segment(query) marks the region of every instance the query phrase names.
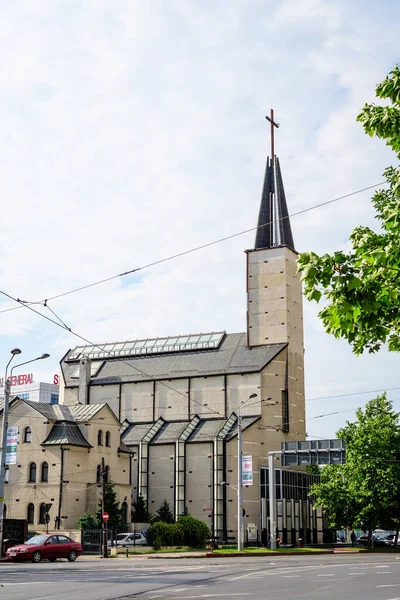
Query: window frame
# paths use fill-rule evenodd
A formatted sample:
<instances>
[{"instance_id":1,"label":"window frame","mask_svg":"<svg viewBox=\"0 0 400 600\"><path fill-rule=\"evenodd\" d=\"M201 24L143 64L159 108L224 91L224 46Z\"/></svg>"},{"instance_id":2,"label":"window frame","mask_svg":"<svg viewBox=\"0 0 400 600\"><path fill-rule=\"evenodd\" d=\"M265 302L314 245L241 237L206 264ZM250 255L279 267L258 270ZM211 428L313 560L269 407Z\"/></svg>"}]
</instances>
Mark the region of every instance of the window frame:
<instances>
[{"instance_id":1,"label":"window frame","mask_svg":"<svg viewBox=\"0 0 400 600\"><path fill-rule=\"evenodd\" d=\"M34 461L29 464L28 479L28 483L36 483L37 477L37 468L36 461L35 463ZM34 477L33 475L34 472Z\"/></svg>"},{"instance_id":2,"label":"window frame","mask_svg":"<svg viewBox=\"0 0 400 600\"><path fill-rule=\"evenodd\" d=\"M30 524L34 524L35 510L35 506L33 503L29 503L27 507L27 512L26 514L27 518L27 522Z\"/></svg>"},{"instance_id":3,"label":"window frame","mask_svg":"<svg viewBox=\"0 0 400 600\"><path fill-rule=\"evenodd\" d=\"M24 443L32 443L32 432L31 427L27 426L24 430Z\"/></svg>"},{"instance_id":4,"label":"window frame","mask_svg":"<svg viewBox=\"0 0 400 600\"><path fill-rule=\"evenodd\" d=\"M40 481L48 483L49 479L49 466L47 461L44 461L41 466L41 477Z\"/></svg>"}]
</instances>

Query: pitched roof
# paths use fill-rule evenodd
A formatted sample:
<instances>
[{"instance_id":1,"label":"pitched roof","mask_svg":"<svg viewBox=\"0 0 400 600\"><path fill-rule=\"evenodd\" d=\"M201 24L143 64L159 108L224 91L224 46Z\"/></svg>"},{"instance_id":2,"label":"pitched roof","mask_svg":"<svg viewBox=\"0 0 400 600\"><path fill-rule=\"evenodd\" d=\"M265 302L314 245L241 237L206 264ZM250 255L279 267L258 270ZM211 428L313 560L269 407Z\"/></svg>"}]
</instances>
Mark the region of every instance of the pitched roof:
<instances>
[{"instance_id":1,"label":"pitched roof","mask_svg":"<svg viewBox=\"0 0 400 600\"><path fill-rule=\"evenodd\" d=\"M258 226L254 249L259 249L283 246L287 246L295 250L288 211L280 166L278 157L274 156L272 161L268 156L267 161L263 188L258 221Z\"/></svg>"},{"instance_id":2,"label":"pitched roof","mask_svg":"<svg viewBox=\"0 0 400 600\"><path fill-rule=\"evenodd\" d=\"M194 430L187 439L187 443L193 443L213 441L224 426L229 423L229 419L200 419ZM189 420L181 421L165 422L160 430L150 442L150 445L157 444L171 444L177 442L179 438L188 426ZM145 423L131 424L129 428L122 436L124 444L131 446L135 446L139 445L143 438L153 425L153 422ZM261 418L261 414L242 418L242 429L243 431ZM226 434L224 440L228 441L237 435L237 425L235 420Z\"/></svg>"},{"instance_id":3,"label":"pitched roof","mask_svg":"<svg viewBox=\"0 0 400 600\"><path fill-rule=\"evenodd\" d=\"M106 359L103 367L97 376L91 378L91 385L112 383L172 379L176 378L243 373L258 372L276 356L288 344L271 344L255 347L250 349L246 347L246 333L227 334L218 348L214 349L167 353L148 356L139 356L127 359L121 358ZM61 366L65 380L66 386L75 387L79 382L71 377L76 368L76 363L63 360Z\"/></svg>"},{"instance_id":4,"label":"pitched roof","mask_svg":"<svg viewBox=\"0 0 400 600\"><path fill-rule=\"evenodd\" d=\"M52 445L68 445L92 448L92 445L86 440L77 424L63 421L65 422L58 422L54 424L47 438L41 445L49 446Z\"/></svg>"}]
</instances>

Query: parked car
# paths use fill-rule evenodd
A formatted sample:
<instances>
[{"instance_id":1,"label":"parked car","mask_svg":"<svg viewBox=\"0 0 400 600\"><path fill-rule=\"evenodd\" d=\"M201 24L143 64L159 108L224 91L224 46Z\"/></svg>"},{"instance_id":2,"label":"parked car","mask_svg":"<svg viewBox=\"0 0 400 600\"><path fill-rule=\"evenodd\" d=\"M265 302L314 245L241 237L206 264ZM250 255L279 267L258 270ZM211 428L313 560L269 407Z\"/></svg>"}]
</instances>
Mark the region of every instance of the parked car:
<instances>
[{"instance_id":1,"label":"parked car","mask_svg":"<svg viewBox=\"0 0 400 600\"><path fill-rule=\"evenodd\" d=\"M10 547L6 553L6 559L13 561L22 561L30 560L38 564L43 559L48 559L51 563L60 558L66 558L71 562L75 561L78 556L82 555L82 544L75 542L65 535L38 535L31 538L23 544Z\"/></svg>"},{"instance_id":2,"label":"parked car","mask_svg":"<svg viewBox=\"0 0 400 600\"><path fill-rule=\"evenodd\" d=\"M384 546L388 546L385 540L374 536L372 538L374 547ZM357 540L357 544L365 546L367 546L368 542L368 537L369 536L365 535L364 536L360 536Z\"/></svg>"},{"instance_id":3,"label":"parked car","mask_svg":"<svg viewBox=\"0 0 400 600\"><path fill-rule=\"evenodd\" d=\"M136 546L143 546L148 545L147 539L143 534L139 533L121 533L117 535L116 545L117 547Z\"/></svg>"}]
</instances>

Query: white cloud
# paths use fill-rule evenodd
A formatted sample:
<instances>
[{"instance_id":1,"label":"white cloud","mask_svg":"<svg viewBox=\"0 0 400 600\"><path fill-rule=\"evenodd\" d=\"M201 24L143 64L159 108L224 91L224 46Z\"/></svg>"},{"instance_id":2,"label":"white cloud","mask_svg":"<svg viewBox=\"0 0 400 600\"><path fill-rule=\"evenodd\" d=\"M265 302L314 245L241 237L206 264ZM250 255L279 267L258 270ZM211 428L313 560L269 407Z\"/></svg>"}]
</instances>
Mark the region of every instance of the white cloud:
<instances>
[{"instance_id":1,"label":"white cloud","mask_svg":"<svg viewBox=\"0 0 400 600\"><path fill-rule=\"evenodd\" d=\"M269 132L264 116L273 105L281 125L275 142L283 170L289 207L292 212L379 181L383 168L393 160L383 143L366 137L354 119L362 103L373 98L374 87L395 61L398 9L385 0L377 11L372 4L321 1L247 2L204 2L94 2L38 0L34 4L20 0L3 8L4 29L1 41L0 102L1 110L0 175L5 206L0 226L0 287L24 300L37 300L148 263L256 224L265 161L269 146ZM250 234L144 271L139 280L128 285L118 280L49 303L67 324L93 341L102 341L213 330L239 331L245 328L245 264L243 250L251 246L254 236ZM308 395L326 395L326 390L352 390L364 384L371 389L395 378L385 367L392 358L354 359L346 345L330 339L322 332L313 308L306 310L307 376ZM328 251L344 245L353 225L374 223L368 192L292 219L292 226L298 250ZM24 310L0 314L2 362L11 346L20 345L28 355L50 349L49 379L66 349L81 342Z\"/></svg>"}]
</instances>

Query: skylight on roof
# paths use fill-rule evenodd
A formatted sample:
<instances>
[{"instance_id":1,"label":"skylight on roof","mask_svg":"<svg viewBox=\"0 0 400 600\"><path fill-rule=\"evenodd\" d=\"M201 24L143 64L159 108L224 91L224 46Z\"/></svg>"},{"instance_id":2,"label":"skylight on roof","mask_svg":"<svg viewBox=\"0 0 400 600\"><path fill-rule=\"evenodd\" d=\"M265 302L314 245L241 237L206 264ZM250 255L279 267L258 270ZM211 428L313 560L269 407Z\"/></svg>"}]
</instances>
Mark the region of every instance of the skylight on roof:
<instances>
[{"instance_id":1,"label":"skylight on roof","mask_svg":"<svg viewBox=\"0 0 400 600\"><path fill-rule=\"evenodd\" d=\"M86 357L94 360L98 359L124 357L164 353L201 350L202 349L217 349L225 336L225 332L179 336L122 342L102 344L97 345L79 346L69 352L65 360L68 361L75 361L81 358Z\"/></svg>"}]
</instances>

